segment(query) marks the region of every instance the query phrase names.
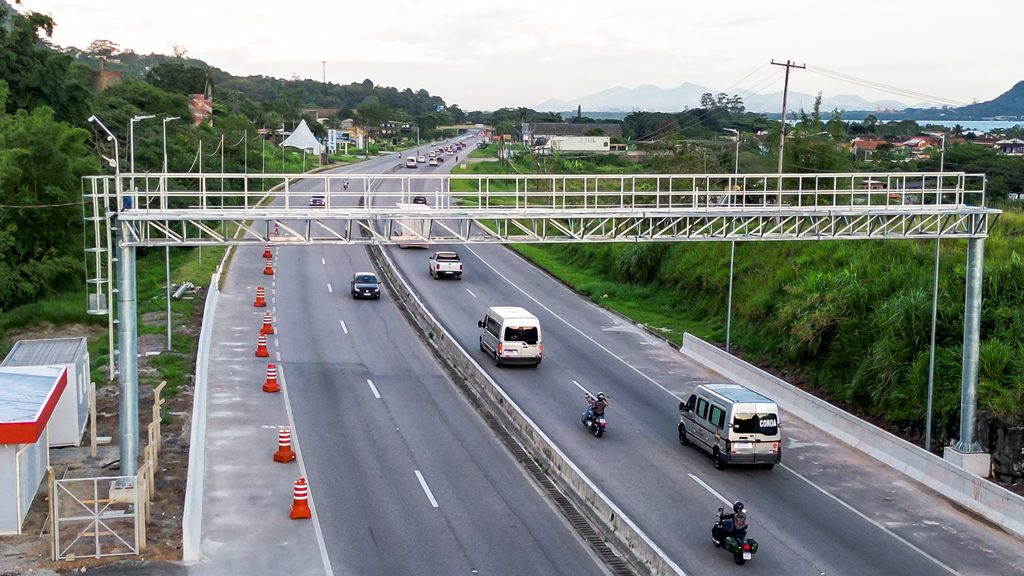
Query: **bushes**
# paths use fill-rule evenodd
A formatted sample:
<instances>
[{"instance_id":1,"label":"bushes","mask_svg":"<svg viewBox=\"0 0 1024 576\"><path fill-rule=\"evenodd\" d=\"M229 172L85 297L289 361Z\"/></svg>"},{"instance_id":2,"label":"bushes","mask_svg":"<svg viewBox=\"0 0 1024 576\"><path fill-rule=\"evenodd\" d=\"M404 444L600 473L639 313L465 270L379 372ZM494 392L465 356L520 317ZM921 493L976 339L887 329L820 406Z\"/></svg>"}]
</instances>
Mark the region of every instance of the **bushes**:
<instances>
[{"instance_id":1,"label":"bushes","mask_svg":"<svg viewBox=\"0 0 1024 576\"><path fill-rule=\"evenodd\" d=\"M934 241L736 243L732 343L749 360L766 367L800 373L809 383L858 410L909 430L924 430L931 320ZM710 341L724 341L729 257L728 243L673 243L534 246L527 253L599 303L617 308L642 323L682 328ZM1024 420L1024 268L1024 214L1006 212L986 243L978 405L1008 423ZM936 350L934 413L938 443L958 432L966 266L966 240L946 240L942 246ZM681 341L681 333L665 332L672 340Z\"/></svg>"}]
</instances>

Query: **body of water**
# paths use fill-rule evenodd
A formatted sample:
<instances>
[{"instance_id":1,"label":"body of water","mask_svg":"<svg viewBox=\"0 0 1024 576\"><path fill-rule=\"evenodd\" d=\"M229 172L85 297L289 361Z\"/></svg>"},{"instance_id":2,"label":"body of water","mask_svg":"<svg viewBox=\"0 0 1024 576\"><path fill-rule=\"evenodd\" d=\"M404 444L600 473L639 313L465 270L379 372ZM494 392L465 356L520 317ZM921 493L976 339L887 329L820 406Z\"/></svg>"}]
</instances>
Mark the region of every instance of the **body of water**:
<instances>
[{"instance_id":1,"label":"body of water","mask_svg":"<svg viewBox=\"0 0 1024 576\"><path fill-rule=\"evenodd\" d=\"M958 124L965 130L978 130L988 132L994 129L1001 129L1010 128L1019 125L1024 125L1024 121L1020 120L1010 121L978 120L960 120L956 121L946 120L917 120L916 122L922 126L929 124L942 126L947 128L951 128Z\"/></svg>"}]
</instances>

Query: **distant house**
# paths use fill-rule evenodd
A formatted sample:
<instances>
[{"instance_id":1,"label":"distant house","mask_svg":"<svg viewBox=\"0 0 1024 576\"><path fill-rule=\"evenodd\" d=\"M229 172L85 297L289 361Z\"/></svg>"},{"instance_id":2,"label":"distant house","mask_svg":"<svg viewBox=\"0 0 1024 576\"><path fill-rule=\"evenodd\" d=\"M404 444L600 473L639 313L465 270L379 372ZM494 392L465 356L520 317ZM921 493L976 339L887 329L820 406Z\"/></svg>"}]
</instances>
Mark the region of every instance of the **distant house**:
<instances>
[{"instance_id":1,"label":"distant house","mask_svg":"<svg viewBox=\"0 0 1024 576\"><path fill-rule=\"evenodd\" d=\"M873 137L869 137L863 138L859 137L852 140L850 146L853 153L858 160L870 161L875 151L882 145L887 143L884 139Z\"/></svg>"},{"instance_id":2,"label":"distant house","mask_svg":"<svg viewBox=\"0 0 1024 576\"><path fill-rule=\"evenodd\" d=\"M931 149L935 148L937 144L932 138L924 136L917 136L895 145L904 152L906 159L924 159L928 157Z\"/></svg>"},{"instance_id":3,"label":"distant house","mask_svg":"<svg viewBox=\"0 0 1024 576\"><path fill-rule=\"evenodd\" d=\"M621 125L613 123L524 123L521 128L523 143L529 147L542 149L548 152L555 151L573 151L606 152L610 151L610 141L612 137L620 137L622 133Z\"/></svg>"},{"instance_id":4,"label":"distant house","mask_svg":"<svg viewBox=\"0 0 1024 576\"><path fill-rule=\"evenodd\" d=\"M302 113L311 115L318 123L322 124L328 120L336 116L339 111L339 109L326 108L328 109L303 109Z\"/></svg>"},{"instance_id":5,"label":"distant house","mask_svg":"<svg viewBox=\"0 0 1024 576\"><path fill-rule=\"evenodd\" d=\"M1011 139L1000 140L995 143L995 147L1001 154L1010 155L1024 155L1024 140L1015 138Z\"/></svg>"}]
</instances>

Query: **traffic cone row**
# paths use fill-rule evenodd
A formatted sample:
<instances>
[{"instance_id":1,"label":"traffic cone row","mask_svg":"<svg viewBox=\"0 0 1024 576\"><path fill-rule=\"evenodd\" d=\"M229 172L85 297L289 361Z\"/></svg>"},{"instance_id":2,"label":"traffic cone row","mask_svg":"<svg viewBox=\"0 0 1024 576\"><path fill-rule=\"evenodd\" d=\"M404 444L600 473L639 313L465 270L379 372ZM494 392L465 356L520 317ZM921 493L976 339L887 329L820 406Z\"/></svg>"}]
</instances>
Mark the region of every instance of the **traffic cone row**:
<instances>
[{"instance_id":1,"label":"traffic cone row","mask_svg":"<svg viewBox=\"0 0 1024 576\"><path fill-rule=\"evenodd\" d=\"M293 500L290 513L290 519L310 519L312 515L308 500L309 496L309 488L305 478L298 478L293 485ZM273 461L281 463L296 461L297 455L292 449L291 429L287 427L278 427L278 449L273 455ZM267 336L275 333L272 314L266 311L263 315L263 323L258 336L257 342L256 357L269 357ZM275 393L281 390L277 377L277 368L275 364L267 364L266 373L266 380L261 388L267 393ZM272 255L269 242L265 247L263 254L265 260L264 275L269 276L274 276ZM264 286L258 286L253 306L259 308L266 307L266 298ZM278 225L275 221L273 236L278 236Z\"/></svg>"}]
</instances>

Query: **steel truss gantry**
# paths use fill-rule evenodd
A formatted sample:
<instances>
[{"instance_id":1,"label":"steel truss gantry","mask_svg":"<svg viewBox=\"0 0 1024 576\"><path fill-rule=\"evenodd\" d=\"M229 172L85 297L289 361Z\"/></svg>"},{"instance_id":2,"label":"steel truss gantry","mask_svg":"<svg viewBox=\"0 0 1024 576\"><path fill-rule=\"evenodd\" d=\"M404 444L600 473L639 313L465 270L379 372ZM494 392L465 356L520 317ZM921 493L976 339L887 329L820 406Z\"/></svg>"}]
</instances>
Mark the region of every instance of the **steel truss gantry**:
<instances>
[{"instance_id":1,"label":"steel truss gantry","mask_svg":"<svg viewBox=\"0 0 1024 576\"><path fill-rule=\"evenodd\" d=\"M979 173L887 173L762 174L511 175L307 174L144 173L86 177L83 181L85 218L93 232L86 253L90 313L109 314L108 297L117 293L121 317L134 317L134 247L266 244L408 244L844 240L863 239L968 239L968 253L960 438L957 448L966 453L979 451L974 438L984 240L1000 211L986 206L985 177ZM119 357L135 359L134 333L122 329ZM119 290L112 289L114 264L120 267ZM312 196L323 196L323 206L311 206ZM122 368L134 372L134 361Z\"/></svg>"}]
</instances>

